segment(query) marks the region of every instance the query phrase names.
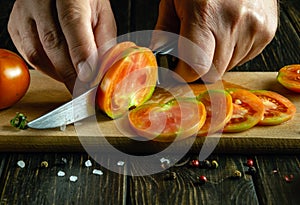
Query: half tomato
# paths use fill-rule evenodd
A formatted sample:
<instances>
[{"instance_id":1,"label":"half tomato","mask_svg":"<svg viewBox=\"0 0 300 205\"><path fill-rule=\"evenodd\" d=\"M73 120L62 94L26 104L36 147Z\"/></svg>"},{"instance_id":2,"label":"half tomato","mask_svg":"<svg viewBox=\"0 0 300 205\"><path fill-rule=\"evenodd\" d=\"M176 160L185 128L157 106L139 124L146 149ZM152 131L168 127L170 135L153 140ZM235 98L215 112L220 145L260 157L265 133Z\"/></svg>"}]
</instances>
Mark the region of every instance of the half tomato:
<instances>
[{"instance_id":1,"label":"half tomato","mask_svg":"<svg viewBox=\"0 0 300 205\"><path fill-rule=\"evenodd\" d=\"M117 52L113 47L109 52L116 52L113 55L107 54L107 57L113 58L113 60L106 60L105 74L99 85L97 92L97 105L102 110L110 117L114 119L119 117L126 113L129 108L140 106L152 96L156 85L157 77L157 64L156 59L151 50L145 47L133 46L126 47L122 47L121 52ZM115 47L119 47L118 43Z\"/></svg>"},{"instance_id":2,"label":"half tomato","mask_svg":"<svg viewBox=\"0 0 300 205\"><path fill-rule=\"evenodd\" d=\"M151 140L163 142L171 142L176 138L181 140L193 135L196 135L205 122L206 116L206 111L204 105L200 101L193 99L185 98L187 99L180 99L178 100L174 99L164 104L154 103L145 104L130 111L128 115L130 125L133 129L139 135L147 138Z\"/></svg>"},{"instance_id":3,"label":"half tomato","mask_svg":"<svg viewBox=\"0 0 300 205\"><path fill-rule=\"evenodd\" d=\"M230 120L225 127L223 131L224 132L239 132L244 131L256 125L263 118L264 114L264 106L261 100L254 94L247 90L243 89L236 89L232 88L227 90L230 94L232 98L233 106L233 113Z\"/></svg>"},{"instance_id":4,"label":"half tomato","mask_svg":"<svg viewBox=\"0 0 300 205\"><path fill-rule=\"evenodd\" d=\"M296 112L296 108L294 104L288 99L281 95L277 93L272 91L262 90L252 90L251 92L253 93L261 99L264 105L265 109L264 115L263 119L257 124L264 125L276 125L280 124L289 120L293 117Z\"/></svg>"}]
</instances>

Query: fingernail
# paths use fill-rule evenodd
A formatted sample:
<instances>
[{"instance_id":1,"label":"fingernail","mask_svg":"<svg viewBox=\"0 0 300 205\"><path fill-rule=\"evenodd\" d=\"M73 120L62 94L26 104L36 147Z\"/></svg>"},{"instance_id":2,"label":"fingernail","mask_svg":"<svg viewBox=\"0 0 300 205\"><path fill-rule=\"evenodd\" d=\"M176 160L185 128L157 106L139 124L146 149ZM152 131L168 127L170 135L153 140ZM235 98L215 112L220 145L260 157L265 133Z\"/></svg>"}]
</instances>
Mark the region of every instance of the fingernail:
<instances>
[{"instance_id":1,"label":"fingernail","mask_svg":"<svg viewBox=\"0 0 300 205\"><path fill-rule=\"evenodd\" d=\"M88 63L84 62L80 62L78 65L78 77L81 81L86 82L90 80L91 79L92 71Z\"/></svg>"}]
</instances>

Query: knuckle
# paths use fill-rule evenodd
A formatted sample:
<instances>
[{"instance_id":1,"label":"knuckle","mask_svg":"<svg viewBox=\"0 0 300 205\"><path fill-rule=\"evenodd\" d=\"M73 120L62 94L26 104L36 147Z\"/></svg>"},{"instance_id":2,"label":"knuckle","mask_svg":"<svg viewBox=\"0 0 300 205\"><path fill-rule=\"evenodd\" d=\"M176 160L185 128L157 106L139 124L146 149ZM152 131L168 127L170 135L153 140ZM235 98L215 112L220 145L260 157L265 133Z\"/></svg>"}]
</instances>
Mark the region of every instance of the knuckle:
<instances>
[{"instance_id":1,"label":"knuckle","mask_svg":"<svg viewBox=\"0 0 300 205\"><path fill-rule=\"evenodd\" d=\"M73 5L64 10L61 16L61 22L63 26L67 26L75 23L80 22L80 20L82 16L82 12L80 7L75 7L77 6Z\"/></svg>"},{"instance_id":2,"label":"knuckle","mask_svg":"<svg viewBox=\"0 0 300 205\"><path fill-rule=\"evenodd\" d=\"M43 43L43 46L45 50L52 50L58 47L60 43L60 40L56 32L57 31L51 30L47 31L44 31L42 35L41 39Z\"/></svg>"},{"instance_id":3,"label":"knuckle","mask_svg":"<svg viewBox=\"0 0 300 205\"><path fill-rule=\"evenodd\" d=\"M29 47L31 48L25 47L23 50L26 57L29 62L35 66L39 66L40 62L40 56L38 50L34 49L36 48Z\"/></svg>"}]
</instances>

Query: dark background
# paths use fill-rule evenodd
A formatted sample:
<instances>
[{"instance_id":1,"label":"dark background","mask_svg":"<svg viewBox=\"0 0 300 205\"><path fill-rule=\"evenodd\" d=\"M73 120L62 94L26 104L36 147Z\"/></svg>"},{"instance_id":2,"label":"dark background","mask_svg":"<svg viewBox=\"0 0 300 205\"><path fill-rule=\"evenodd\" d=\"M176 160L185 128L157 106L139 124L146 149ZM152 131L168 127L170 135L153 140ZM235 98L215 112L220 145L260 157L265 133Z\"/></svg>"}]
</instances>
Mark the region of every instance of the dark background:
<instances>
[{"instance_id":1,"label":"dark background","mask_svg":"<svg viewBox=\"0 0 300 205\"><path fill-rule=\"evenodd\" d=\"M273 40L260 55L243 65L232 69L235 71L276 71L285 65L289 64L300 63L300 56L299 52L300 48L300 25L300 5L299 0L282 0L280 3L280 23L275 37ZM118 36L129 32L143 30L153 29L157 18L159 0L146 1L144 0L111 0L112 9L114 11L118 29ZM1 10L0 19L0 48L5 48L17 52L9 36L7 29L7 24L11 10L13 6L14 0L0 0L0 6ZM287 1L294 6L287 9L285 5Z\"/></svg>"}]
</instances>

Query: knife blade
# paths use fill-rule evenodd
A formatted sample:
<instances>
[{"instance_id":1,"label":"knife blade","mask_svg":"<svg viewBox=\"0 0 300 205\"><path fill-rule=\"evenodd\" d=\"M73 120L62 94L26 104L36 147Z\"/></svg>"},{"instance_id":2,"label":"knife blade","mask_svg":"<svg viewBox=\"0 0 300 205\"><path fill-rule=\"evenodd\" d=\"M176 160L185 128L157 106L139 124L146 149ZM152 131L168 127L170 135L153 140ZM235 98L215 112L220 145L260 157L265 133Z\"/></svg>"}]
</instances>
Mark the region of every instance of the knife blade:
<instances>
[{"instance_id":1,"label":"knife blade","mask_svg":"<svg viewBox=\"0 0 300 205\"><path fill-rule=\"evenodd\" d=\"M36 119L27 123L27 127L34 129L48 129L60 127L71 124L75 122L79 121L96 114L94 105L95 105L94 101L98 86L96 86L63 105ZM152 51L155 56L159 55L165 55L171 53L175 49L177 45L177 41L172 41L172 42L164 45ZM76 110L76 113L73 111ZM159 78L158 81L159 84Z\"/></svg>"}]
</instances>

